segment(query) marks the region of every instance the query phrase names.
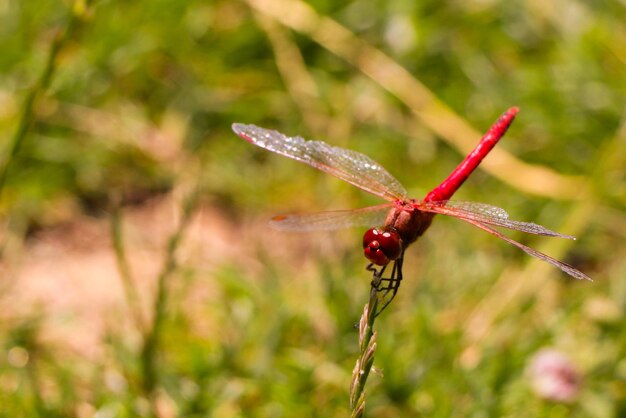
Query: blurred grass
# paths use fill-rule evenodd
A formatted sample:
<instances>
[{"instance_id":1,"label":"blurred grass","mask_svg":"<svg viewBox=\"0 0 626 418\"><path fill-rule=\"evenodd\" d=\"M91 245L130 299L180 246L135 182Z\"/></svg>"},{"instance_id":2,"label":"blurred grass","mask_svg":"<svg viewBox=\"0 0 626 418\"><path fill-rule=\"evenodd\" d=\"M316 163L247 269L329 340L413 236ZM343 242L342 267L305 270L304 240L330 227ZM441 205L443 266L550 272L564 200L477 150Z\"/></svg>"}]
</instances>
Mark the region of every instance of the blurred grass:
<instances>
[{"instance_id":1,"label":"blurred grass","mask_svg":"<svg viewBox=\"0 0 626 418\"><path fill-rule=\"evenodd\" d=\"M5 416L150 416L347 416L350 375L359 350L355 325L369 290L359 245L361 231L296 236L264 230L262 224L269 215L283 211L338 209L375 204L376 199L313 170L250 146L230 132L231 122L254 123L364 152L386 166L418 198L446 176L496 117L513 104L522 109L506 138L458 193L457 199L482 201L506 208L515 219L533 221L580 238L575 243L512 235L516 238L578 266L596 280L591 284L574 282L485 234L450 219L438 219L425 237L407 251L404 285L394 303L377 322L378 348L374 365L385 375L371 374L366 391L366 416L581 416L614 417L626 415L626 261L625 123L626 11L622 3L527 2L309 2L266 0L199 2L157 1L93 3L82 26L63 44L49 87L34 99L30 128L12 162L0 205L4 221L16 226L3 231L4 254L0 304L9 307L40 231L66 227L86 217L104 218L117 203L126 211L168 194L180 198L197 186L202 190L202 208L224 223L226 231L203 230L214 242L177 260L163 314L161 345L155 357L160 381L151 406L141 385L140 348L130 313L114 312L96 360L48 341L49 328L59 320L35 303L17 314L4 309L0 317L0 411ZM1 4L0 121L5 159L29 94L39 81L56 32L67 24L73 2L7 1ZM569 354L586 378L579 398L572 406L543 401L532 393L524 371L531 355L544 346L554 346ZM234 248L235 257L223 251L222 240ZM139 298L151 302L153 293L144 292ZM161 266L164 249L153 263Z\"/></svg>"}]
</instances>

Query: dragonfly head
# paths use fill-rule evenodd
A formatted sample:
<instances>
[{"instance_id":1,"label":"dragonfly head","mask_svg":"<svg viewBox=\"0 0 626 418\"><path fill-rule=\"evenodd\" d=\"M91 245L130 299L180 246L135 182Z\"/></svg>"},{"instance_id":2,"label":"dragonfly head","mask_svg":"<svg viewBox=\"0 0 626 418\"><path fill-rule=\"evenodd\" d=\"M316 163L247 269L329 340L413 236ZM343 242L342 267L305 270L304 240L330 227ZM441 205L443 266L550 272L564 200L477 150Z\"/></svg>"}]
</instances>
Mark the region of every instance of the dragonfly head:
<instances>
[{"instance_id":1,"label":"dragonfly head","mask_svg":"<svg viewBox=\"0 0 626 418\"><path fill-rule=\"evenodd\" d=\"M373 263L382 266L387 264L391 261L397 259L402 254L402 241L398 233L394 230L384 230L376 228L371 228L364 234L363 241L364 255Z\"/></svg>"}]
</instances>

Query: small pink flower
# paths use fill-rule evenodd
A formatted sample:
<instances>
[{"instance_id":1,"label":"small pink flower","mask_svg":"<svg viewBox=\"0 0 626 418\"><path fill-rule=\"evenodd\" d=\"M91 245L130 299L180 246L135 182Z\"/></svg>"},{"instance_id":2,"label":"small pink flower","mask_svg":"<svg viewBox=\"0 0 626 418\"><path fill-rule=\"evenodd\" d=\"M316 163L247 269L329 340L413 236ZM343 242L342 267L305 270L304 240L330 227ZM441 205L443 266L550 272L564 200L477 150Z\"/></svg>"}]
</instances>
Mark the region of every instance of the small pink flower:
<instances>
[{"instance_id":1,"label":"small pink flower","mask_svg":"<svg viewBox=\"0 0 626 418\"><path fill-rule=\"evenodd\" d=\"M536 394L544 399L559 402L571 402L575 400L580 390L582 379L581 375L567 356L557 350L551 349L544 349L536 353L532 359L528 369L532 387Z\"/></svg>"}]
</instances>

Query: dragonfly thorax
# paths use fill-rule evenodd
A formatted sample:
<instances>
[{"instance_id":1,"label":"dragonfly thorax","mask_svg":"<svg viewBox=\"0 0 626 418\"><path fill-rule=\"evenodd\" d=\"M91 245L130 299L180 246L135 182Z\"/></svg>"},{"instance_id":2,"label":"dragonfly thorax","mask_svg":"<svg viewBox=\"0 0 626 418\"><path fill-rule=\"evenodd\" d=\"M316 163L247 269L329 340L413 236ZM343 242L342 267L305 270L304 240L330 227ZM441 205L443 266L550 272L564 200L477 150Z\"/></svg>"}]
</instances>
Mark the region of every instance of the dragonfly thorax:
<instances>
[{"instance_id":1,"label":"dragonfly thorax","mask_svg":"<svg viewBox=\"0 0 626 418\"><path fill-rule=\"evenodd\" d=\"M385 230L393 230L397 232L401 239L405 247L412 243L428 229L435 214L422 211L419 208L419 202L413 199L404 201L396 201L393 208L389 213L385 221L383 228Z\"/></svg>"}]
</instances>

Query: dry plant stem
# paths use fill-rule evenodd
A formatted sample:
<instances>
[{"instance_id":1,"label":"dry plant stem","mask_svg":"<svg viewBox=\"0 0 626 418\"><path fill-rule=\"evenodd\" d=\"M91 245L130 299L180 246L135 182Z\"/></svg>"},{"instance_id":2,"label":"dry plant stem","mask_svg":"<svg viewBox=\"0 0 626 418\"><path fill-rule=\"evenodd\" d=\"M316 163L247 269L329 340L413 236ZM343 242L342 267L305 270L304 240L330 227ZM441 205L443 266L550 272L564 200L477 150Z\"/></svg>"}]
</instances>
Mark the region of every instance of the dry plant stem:
<instances>
[{"instance_id":1,"label":"dry plant stem","mask_svg":"<svg viewBox=\"0 0 626 418\"><path fill-rule=\"evenodd\" d=\"M185 230L197 206L198 199L200 192L197 188L186 199L183 204L181 219L177 229L168 240L164 263L158 278L157 289L157 294L154 302L152 323L145 334L141 360L142 364L143 384L144 393L151 398L158 383L159 378L156 363L156 355L159 347L162 328L165 316L165 310L168 297L168 283L170 278L176 267L176 252L182 239Z\"/></svg>"},{"instance_id":2,"label":"dry plant stem","mask_svg":"<svg viewBox=\"0 0 626 418\"><path fill-rule=\"evenodd\" d=\"M480 133L475 130L463 119L450 110L433 92L390 57L374 47L337 22L325 16L321 16L306 2L299 0L245 0L252 8L275 19L285 26L308 36L314 41L354 66L408 106L424 125L465 154L474 146L469 138L479 137ZM502 149L496 149L490 155L490 159L481 165L482 169L518 189L541 196L560 199L577 199L581 193L581 178L558 173L547 167L525 163Z\"/></svg>"},{"instance_id":3,"label":"dry plant stem","mask_svg":"<svg viewBox=\"0 0 626 418\"><path fill-rule=\"evenodd\" d=\"M275 21L257 12L255 16L260 25L265 32L272 47L276 66L295 105L299 107L300 113L309 128L316 134L322 135L329 126L330 121L320 103L320 92L300 50L285 27L280 25Z\"/></svg>"},{"instance_id":4,"label":"dry plant stem","mask_svg":"<svg viewBox=\"0 0 626 418\"><path fill-rule=\"evenodd\" d=\"M371 289L369 303L365 306L363 314L359 322L359 336L360 354L353 371L350 393L350 403L352 411L352 417L354 418L363 416L365 404L365 385L373 364L375 351L377 346L376 339L376 334L373 330L379 299L379 293L375 287L378 283L374 283Z\"/></svg>"},{"instance_id":5,"label":"dry plant stem","mask_svg":"<svg viewBox=\"0 0 626 418\"><path fill-rule=\"evenodd\" d=\"M123 238L121 209L117 207L113 209L111 217L111 233L115 256L118 269L124 290L127 304L130 311L136 327L143 335L146 331L146 323L142 314L139 296L134 280L132 276L126 255Z\"/></svg>"}]
</instances>

